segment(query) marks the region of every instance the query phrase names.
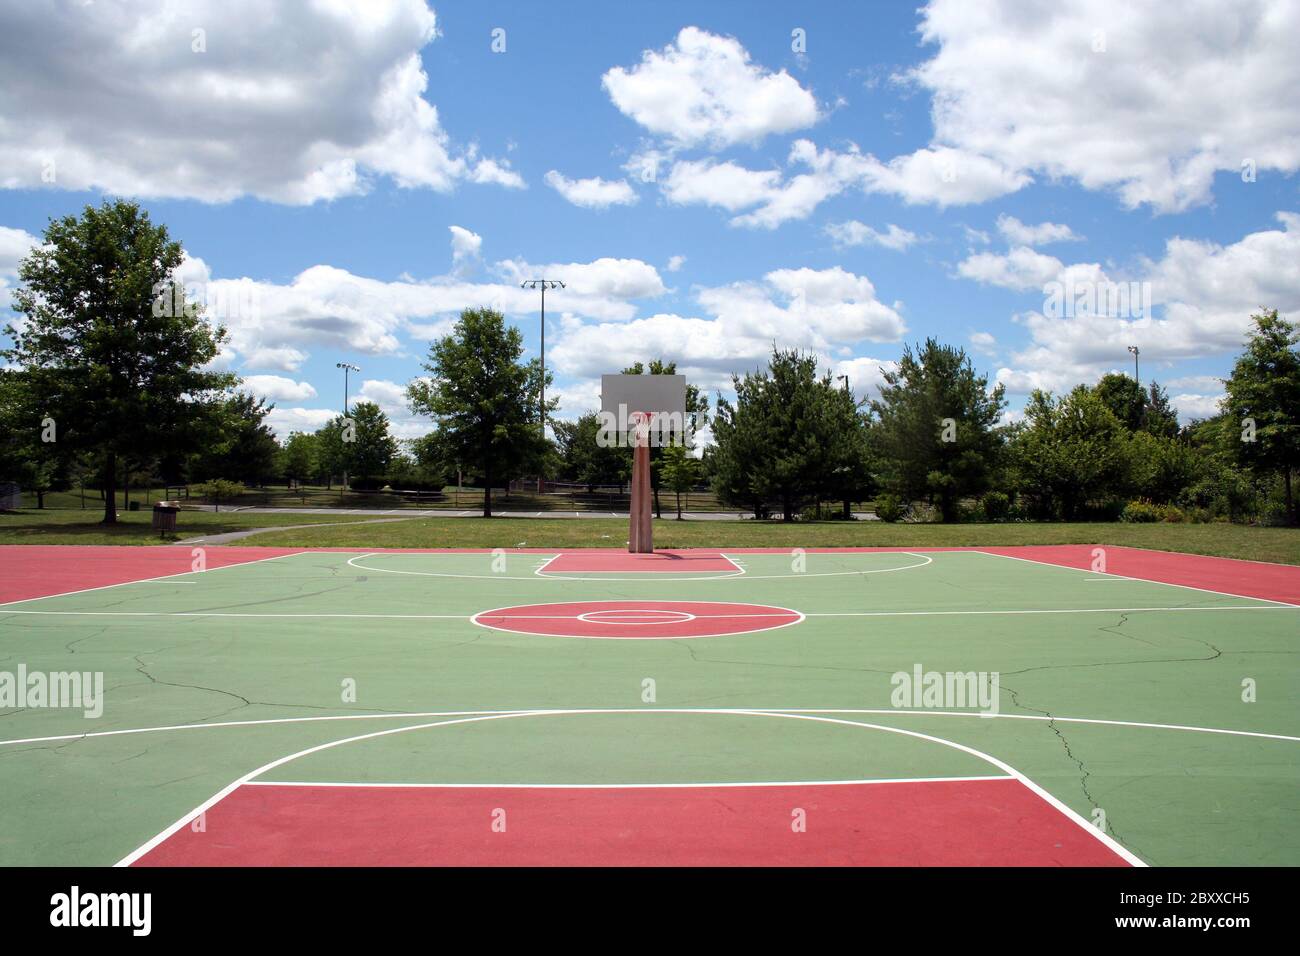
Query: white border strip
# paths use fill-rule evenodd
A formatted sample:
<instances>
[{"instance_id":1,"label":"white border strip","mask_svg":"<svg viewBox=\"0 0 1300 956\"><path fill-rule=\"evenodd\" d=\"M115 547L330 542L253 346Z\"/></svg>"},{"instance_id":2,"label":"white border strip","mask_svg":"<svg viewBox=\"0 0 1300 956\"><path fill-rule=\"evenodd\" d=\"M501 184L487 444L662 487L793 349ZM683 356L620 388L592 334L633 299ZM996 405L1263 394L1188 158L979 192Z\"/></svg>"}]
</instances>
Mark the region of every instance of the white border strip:
<instances>
[{"instance_id":1,"label":"white border strip","mask_svg":"<svg viewBox=\"0 0 1300 956\"><path fill-rule=\"evenodd\" d=\"M876 784L1007 781L1017 779L1009 774L972 776L921 777L801 781L630 783L607 784L499 783L427 783L287 781L250 780L243 786L280 787L370 789L374 788L409 789L573 789L580 790L754 788L871 785Z\"/></svg>"}]
</instances>

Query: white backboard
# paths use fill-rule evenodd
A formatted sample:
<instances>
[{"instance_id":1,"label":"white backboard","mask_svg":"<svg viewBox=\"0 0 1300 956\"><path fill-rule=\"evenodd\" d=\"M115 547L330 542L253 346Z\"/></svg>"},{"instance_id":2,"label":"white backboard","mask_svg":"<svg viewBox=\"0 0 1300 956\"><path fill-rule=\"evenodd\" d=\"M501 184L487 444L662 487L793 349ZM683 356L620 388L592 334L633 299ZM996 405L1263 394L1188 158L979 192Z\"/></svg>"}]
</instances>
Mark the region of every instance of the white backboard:
<instances>
[{"instance_id":1,"label":"white backboard","mask_svg":"<svg viewBox=\"0 0 1300 956\"><path fill-rule=\"evenodd\" d=\"M684 416L686 383L685 375L633 375L607 374L601 376L601 410L619 415L620 405L624 406L624 413L643 412L676 414Z\"/></svg>"}]
</instances>

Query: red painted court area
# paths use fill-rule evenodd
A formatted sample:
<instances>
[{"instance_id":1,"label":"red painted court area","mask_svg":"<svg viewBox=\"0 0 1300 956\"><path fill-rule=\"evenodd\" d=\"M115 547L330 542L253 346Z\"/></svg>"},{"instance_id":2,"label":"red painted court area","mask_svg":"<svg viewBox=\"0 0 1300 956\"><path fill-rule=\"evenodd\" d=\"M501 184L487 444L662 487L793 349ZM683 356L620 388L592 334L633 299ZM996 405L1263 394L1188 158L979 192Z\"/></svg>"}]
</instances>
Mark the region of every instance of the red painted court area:
<instances>
[{"instance_id":1,"label":"red painted court area","mask_svg":"<svg viewBox=\"0 0 1300 956\"><path fill-rule=\"evenodd\" d=\"M1128 866L1094 835L1013 778L826 784L603 788L321 786L244 784L206 812L200 833L187 824L135 862L139 866ZM800 810L805 831L795 832Z\"/></svg>"},{"instance_id":2,"label":"red painted court area","mask_svg":"<svg viewBox=\"0 0 1300 956\"><path fill-rule=\"evenodd\" d=\"M0 604L196 571L194 548L187 546L60 546L0 545ZM300 549L209 547L201 549L207 570L297 553Z\"/></svg>"},{"instance_id":3,"label":"red painted court area","mask_svg":"<svg viewBox=\"0 0 1300 956\"><path fill-rule=\"evenodd\" d=\"M571 602L524 605L479 612L471 621L481 626L514 633L585 638L667 639L715 636L763 631L795 624L804 619L800 611L758 604L713 602L622 600L616 601Z\"/></svg>"},{"instance_id":4,"label":"red painted court area","mask_svg":"<svg viewBox=\"0 0 1300 956\"><path fill-rule=\"evenodd\" d=\"M741 569L727 557L717 551L660 551L649 554L635 554L608 549L600 552L574 551L561 553L541 569L541 574L616 573L650 572L655 573L740 573Z\"/></svg>"}]
</instances>

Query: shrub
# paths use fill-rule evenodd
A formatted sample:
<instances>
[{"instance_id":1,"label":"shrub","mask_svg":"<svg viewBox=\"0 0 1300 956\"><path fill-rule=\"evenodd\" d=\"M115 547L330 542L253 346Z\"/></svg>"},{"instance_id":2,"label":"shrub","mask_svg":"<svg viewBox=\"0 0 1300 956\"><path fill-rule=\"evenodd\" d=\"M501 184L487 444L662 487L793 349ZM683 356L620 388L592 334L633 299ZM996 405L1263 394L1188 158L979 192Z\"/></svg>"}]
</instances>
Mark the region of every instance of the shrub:
<instances>
[{"instance_id":1,"label":"shrub","mask_svg":"<svg viewBox=\"0 0 1300 956\"><path fill-rule=\"evenodd\" d=\"M909 508L904 520L909 523L941 523L943 519L942 511L937 507L927 502L914 502Z\"/></svg>"},{"instance_id":2,"label":"shrub","mask_svg":"<svg viewBox=\"0 0 1300 956\"><path fill-rule=\"evenodd\" d=\"M1166 505L1161 507L1162 515L1162 520L1168 523L1182 523L1188 520L1186 514L1180 509L1173 505Z\"/></svg>"},{"instance_id":3,"label":"shrub","mask_svg":"<svg viewBox=\"0 0 1300 956\"><path fill-rule=\"evenodd\" d=\"M1126 505L1120 515L1120 520L1127 523L1154 523L1163 519L1162 508L1145 499L1139 499L1130 502Z\"/></svg>"},{"instance_id":4,"label":"shrub","mask_svg":"<svg viewBox=\"0 0 1300 956\"><path fill-rule=\"evenodd\" d=\"M875 506L875 513L880 520L890 523L899 521L904 515L906 510L902 502L895 496L891 494L886 494L878 497Z\"/></svg>"},{"instance_id":5,"label":"shrub","mask_svg":"<svg viewBox=\"0 0 1300 956\"><path fill-rule=\"evenodd\" d=\"M1006 493L998 491L990 491L982 497L980 505L987 520L995 522L1006 520L1009 515L1011 506L1010 498Z\"/></svg>"}]
</instances>

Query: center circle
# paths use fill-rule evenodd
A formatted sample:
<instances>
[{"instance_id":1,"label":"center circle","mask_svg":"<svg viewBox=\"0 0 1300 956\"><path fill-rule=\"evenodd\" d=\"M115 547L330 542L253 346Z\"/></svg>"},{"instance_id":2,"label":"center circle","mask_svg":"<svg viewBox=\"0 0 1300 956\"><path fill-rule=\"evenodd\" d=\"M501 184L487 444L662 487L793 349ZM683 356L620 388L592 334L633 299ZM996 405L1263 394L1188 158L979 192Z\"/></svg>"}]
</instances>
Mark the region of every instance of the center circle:
<instances>
[{"instance_id":1,"label":"center circle","mask_svg":"<svg viewBox=\"0 0 1300 956\"><path fill-rule=\"evenodd\" d=\"M628 639L677 639L744 634L780 628L801 622L805 616L799 611L775 606L726 602L619 600L533 604L494 609L477 613L470 619L474 624L496 630L514 633L561 637Z\"/></svg>"},{"instance_id":2,"label":"center circle","mask_svg":"<svg viewBox=\"0 0 1300 956\"><path fill-rule=\"evenodd\" d=\"M658 609L633 609L629 608L591 611L578 615L577 620L589 623L604 623L630 625L647 625L673 623L679 623L696 619L695 615L682 611Z\"/></svg>"}]
</instances>

